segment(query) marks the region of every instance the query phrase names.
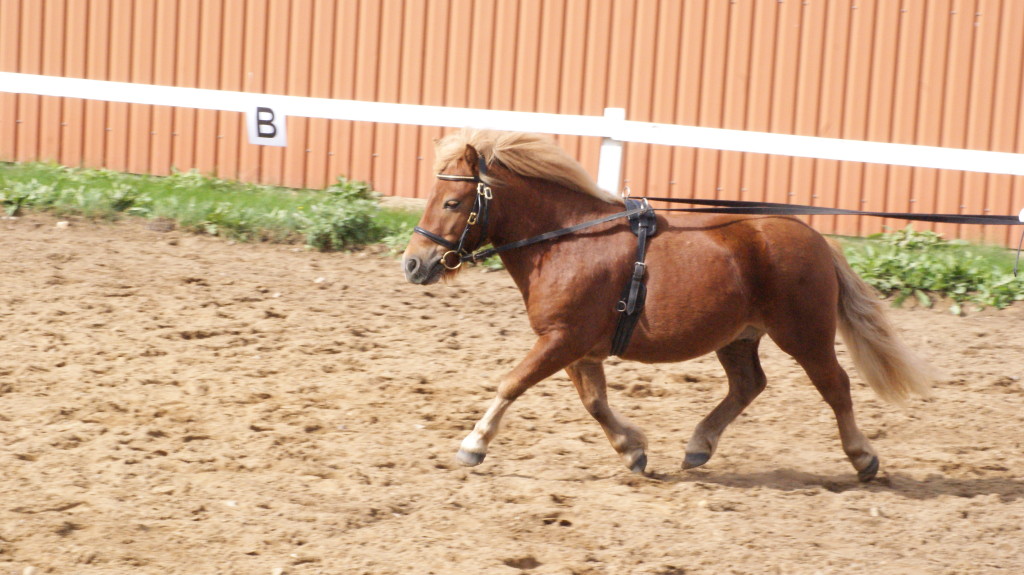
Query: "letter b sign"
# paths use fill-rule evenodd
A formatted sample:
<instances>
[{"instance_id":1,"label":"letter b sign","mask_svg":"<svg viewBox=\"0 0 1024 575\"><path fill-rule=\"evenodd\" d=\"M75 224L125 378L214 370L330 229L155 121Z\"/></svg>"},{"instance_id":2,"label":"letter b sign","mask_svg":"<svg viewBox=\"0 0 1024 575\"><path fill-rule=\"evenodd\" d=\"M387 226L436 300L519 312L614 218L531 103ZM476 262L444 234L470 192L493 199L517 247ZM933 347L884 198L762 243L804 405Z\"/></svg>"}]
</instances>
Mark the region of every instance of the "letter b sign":
<instances>
[{"instance_id":1,"label":"letter b sign","mask_svg":"<svg viewBox=\"0 0 1024 575\"><path fill-rule=\"evenodd\" d=\"M269 107L256 107L247 113L247 125L250 144L277 146L286 146L286 117Z\"/></svg>"}]
</instances>

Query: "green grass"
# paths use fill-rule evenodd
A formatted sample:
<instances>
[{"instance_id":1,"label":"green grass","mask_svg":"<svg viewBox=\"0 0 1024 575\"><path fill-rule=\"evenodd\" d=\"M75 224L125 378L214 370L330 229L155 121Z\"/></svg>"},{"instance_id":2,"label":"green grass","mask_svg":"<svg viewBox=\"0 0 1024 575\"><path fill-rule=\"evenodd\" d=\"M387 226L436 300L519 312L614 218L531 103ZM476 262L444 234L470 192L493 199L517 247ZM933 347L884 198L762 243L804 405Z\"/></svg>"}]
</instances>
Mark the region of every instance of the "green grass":
<instances>
[{"instance_id":1,"label":"green grass","mask_svg":"<svg viewBox=\"0 0 1024 575\"><path fill-rule=\"evenodd\" d=\"M944 297L953 300L949 310L955 314L963 314L965 305L970 304L977 308L994 307L1001 309L1015 302L1024 300L1024 277L1013 277L1014 253L1000 247L975 245L962 240L945 240L940 235L930 231L916 232L909 226L905 229L861 239L843 239L845 253L853 269L866 281L884 294L893 297L893 303L898 306L911 297L926 307L932 307L935 297Z\"/></svg>"},{"instance_id":2,"label":"green grass","mask_svg":"<svg viewBox=\"0 0 1024 575\"><path fill-rule=\"evenodd\" d=\"M78 215L98 219L112 219L128 216L174 220L182 229L244 241L304 242L319 250L336 250L377 243L395 246L401 233L410 233L419 215L407 211L382 209L374 192L365 184L342 179L325 190L300 190L243 183L204 176L194 172L176 173L166 177L127 174L105 170L76 169L41 163L0 163L0 207L9 215L15 215L26 209L46 210L59 215Z\"/></svg>"}]
</instances>

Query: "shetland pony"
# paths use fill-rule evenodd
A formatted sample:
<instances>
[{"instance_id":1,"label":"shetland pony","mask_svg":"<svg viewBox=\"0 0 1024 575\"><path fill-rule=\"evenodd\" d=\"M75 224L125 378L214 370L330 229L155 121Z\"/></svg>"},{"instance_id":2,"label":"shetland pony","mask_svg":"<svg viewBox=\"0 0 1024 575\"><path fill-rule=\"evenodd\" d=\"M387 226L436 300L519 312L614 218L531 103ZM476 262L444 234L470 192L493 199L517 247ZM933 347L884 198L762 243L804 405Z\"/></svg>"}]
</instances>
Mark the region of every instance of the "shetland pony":
<instances>
[{"instance_id":1,"label":"shetland pony","mask_svg":"<svg viewBox=\"0 0 1024 575\"><path fill-rule=\"evenodd\" d=\"M758 357L758 345L765 334L799 363L836 416L842 447L862 482L874 478L880 466L876 452L855 422L848 375L837 361L834 343L837 327L861 376L881 398L901 402L912 394L927 395L932 371L900 341L876 294L851 270L839 248L800 220L791 217L708 214L657 214L657 233L649 240L642 280L646 288L646 301L623 358L643 362L679 362L714 352L726 371L729 389L727 395L696 427L686 447L682 468L702 466L714 453L724 429L760 394L767 382ZM603 362L611 353L612 335L620 318L622 293L634 272L637 240L625 218L623 200L598 188L581 166L548 137L531 134L462 129L437 142L435 172L438 177L421 220L402 258L407 281L425 286L452 275L481 245L493 244L520 291L537 341L519 364L500 378L495 399L461 444L456 458L469 467L481 463L506 411L518 397L536 383L562 369L568 373L587 411L600 423L611 444L631 471L644 472L647 462L645 433L609 406ZM542 234L589 222L589 227L549 239Z\"/></svg>"}]
</instances>

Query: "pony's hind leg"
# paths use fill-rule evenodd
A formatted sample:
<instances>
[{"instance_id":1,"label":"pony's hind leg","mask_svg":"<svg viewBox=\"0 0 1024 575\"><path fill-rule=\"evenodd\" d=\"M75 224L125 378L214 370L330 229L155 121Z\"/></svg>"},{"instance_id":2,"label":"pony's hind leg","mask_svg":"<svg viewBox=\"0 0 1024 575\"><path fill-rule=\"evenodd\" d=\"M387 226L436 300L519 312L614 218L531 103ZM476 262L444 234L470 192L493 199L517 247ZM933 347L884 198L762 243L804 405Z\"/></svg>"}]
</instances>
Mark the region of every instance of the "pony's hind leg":
<instances>
[{"instance_id":1,"label":"pony's hind leg","mask_svg":"<svg viewBox=\"0 0 1024 575\"><path fill-rule=\"evenodd\" d=\"M767 380L759 362L758 351L761 334L752 337L735 341L717 351L717 355L727 374L729 389L726 396L697 426L686 448L686 455L682 465L685 470L700 466L707 462L715 451L723 430L764 390Z\"/></svg>"},{"instance_id":2,"label":"pony's hind leg","mask_svg":"<svg viewBox=\"0 0 1024 575\"><path fill-rule=\"evenodd\" d=\"M829 358L813 363L796 358L804 369L819 392L834 412L837 422L843 449L853 466L857 470L859 481L866 482L874 478L879 468L879 461L876 453L866 436L859 429L855 421L848 374L843 369L832 351Z\"/></svg>"},{"instance_id":3,"label":"pony's hind leg","mask_svg":"<svg viewBox=\"0 0 1024 575\"><path fill-rule=\"evenodd\" d=\"M573 382L586 409L601 425L609 441L631 471L638 473L644 472L647 462L646 450L648 441L642 431L612 409L607 402L606 381L602 361L584 359L567 366L566 371Z\"/></svg>"},{"instance_id":4,"label":"pony's hind leg","mask_svg":"<svg viewBox=\"0 0 1024 575\"><path fill-rule=\"evenodd\" d=\"M866 482L874 478L879 468L878 458L868 439L860 430L855 422L849 376L838 362L834 345L834 328L830 328L828 322L814 322L804 318L804 322L794 322L788 325L791 329L773 331L768 333L784 352L788 353L799 363L823 398L833 411L836 419L843 449L858 474L860 480Z\"/></svg>"}]
</instances>

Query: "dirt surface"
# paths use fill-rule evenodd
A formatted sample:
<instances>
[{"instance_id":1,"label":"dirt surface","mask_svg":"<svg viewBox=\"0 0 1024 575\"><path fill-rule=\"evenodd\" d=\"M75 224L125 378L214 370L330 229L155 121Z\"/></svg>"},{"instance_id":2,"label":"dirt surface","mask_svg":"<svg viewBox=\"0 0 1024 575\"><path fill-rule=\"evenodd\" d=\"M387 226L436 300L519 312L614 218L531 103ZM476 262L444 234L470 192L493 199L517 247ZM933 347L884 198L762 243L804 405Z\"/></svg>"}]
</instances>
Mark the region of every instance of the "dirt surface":
<instances>
[{"instance_id":1,"label":"dirt surface","mask_svg":"<svg viewBox=\"0 0 1024 575\"><path fill-rule=\"evenodd\" d=\"M0 223L0 574L618 574L823 573L924 574L1024 573L1024 308L974 313L963 319L936 310L893 310L893 317L910 344L949 374L933 398L902 408L882 403L853 375L859 421L883 459L878 481L860 485L840 448L832 414L796 365L768 343L762 349L770 387L727 432L714 459L703 469L683 472L679 467L691 430L725 393L724 373L712 356L683 364L651 366L609 361L612 404L649 434L649 477L629 474L583 408L564 374L541 383L516 402L482 466L467 470L453 460L459 442L492 399L494 376L511 367L533 342L518 293L506 274L469 270L451 286L406 285L397 261L374 253L320 254L295 246L239 245L130 222L106 225L74 220L62 227L39 215Z\"/></svg>"}]
</instances>

